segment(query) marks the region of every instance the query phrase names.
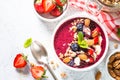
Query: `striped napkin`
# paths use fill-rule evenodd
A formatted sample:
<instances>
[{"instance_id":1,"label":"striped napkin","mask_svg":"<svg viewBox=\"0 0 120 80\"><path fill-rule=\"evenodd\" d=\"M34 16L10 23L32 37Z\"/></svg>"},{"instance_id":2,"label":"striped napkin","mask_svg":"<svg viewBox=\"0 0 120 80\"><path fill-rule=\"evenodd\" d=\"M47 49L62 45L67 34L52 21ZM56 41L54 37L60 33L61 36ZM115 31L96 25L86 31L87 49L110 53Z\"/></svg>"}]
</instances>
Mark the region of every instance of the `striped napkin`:
<instances>
[{"instance_id":1,"label":"striped napkin","mask_svg":"<svg viewBox=\"0 0 120 80\"><path fill-rule=\"evenodd\" d=\"M85 11L97 17L97 18L104 26L108 34L109 38L111 38L115 40L120 41L120 12L116 12L112 13L104 12L99 10L99 5L98 5L94 2L87 2L90 0L69 0L70 4L71 5L76 8L77 8L81 11Z\"/></svg>"}]
</instances>

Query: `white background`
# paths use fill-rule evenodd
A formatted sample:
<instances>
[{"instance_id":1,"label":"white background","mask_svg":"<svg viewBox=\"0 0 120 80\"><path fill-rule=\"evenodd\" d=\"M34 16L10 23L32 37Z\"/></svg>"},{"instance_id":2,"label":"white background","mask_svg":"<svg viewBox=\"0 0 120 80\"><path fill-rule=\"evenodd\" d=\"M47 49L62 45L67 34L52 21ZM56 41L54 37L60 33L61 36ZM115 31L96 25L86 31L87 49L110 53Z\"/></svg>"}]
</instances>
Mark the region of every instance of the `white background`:
<instances>
[{"instance_id":1,"label":"white background","mask_svg":"<svg viewBox=\"0 0 120 80\"><path fill-rule=\"evenodd\" d=\"M31 37L34 39L32 40L37 40L41 42L45 47L46 48L50 58L50 60L55 60L54 57L53 53L51 49L51 40L53 31L56 25L59 21L58 22L50 23L41 21L35 14L33 8L33 1L31 0L0 0L0 80L34 80L29 72L21 73L23 72L18 72L13 66L13 61L16 54L21 52L26 54L27 56L28 54L28 59L32 62L37 64L33 57L32 56L29 48L25 49L23 48L23 44L26 39ZM61 65L59 63L59 68L55 70L55 72L59 80L63 80L60 76L60 73L64 71L66 72L68 77L65 79L64 80L94 80L94 75L97 70L100 70L102 73L102 80L110 80L107 75L105 69L105 59L100 65L93 70L86 72L77 72L66 69ZM112 53L111 52L114 48L113 43L115 42L111 41L110 40L109 50L108 54ZM70 16L70 15L75 13L76 11L76 10L74 11L71 7L65 17ZM49 76L48 80L53 80L48 72L47 70L47 75ZM29 69L30 68L27 68L27 72Z\"/></svg>"}]
</instances>

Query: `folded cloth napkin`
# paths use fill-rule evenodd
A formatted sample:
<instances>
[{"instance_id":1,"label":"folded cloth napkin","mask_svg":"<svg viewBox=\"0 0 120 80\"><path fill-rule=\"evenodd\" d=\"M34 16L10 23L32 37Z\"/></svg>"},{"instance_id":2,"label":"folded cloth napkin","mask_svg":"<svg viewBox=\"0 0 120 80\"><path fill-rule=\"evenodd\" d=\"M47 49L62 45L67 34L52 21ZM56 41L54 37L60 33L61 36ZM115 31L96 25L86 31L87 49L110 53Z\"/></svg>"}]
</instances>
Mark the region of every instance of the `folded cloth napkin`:
<instances>
[{"instance_id":1,"label":"folded cloth napkin","mask_svg":"<svg viewBox=\"0 0 120 80\"><path fill-rule=\"evenodd\" d=\"M76 8L77 8L81 11L85 11L97 17L97 18L104 26L108 34L109 38L116 39L114 40L120 41L120 12L116 12L112 13L104 12L100 10L99 9L99 5L98 7L97 3L93 2L87 2L90 0L69 0L70 4L71 5Z\"/></svg>"}]
</instances>

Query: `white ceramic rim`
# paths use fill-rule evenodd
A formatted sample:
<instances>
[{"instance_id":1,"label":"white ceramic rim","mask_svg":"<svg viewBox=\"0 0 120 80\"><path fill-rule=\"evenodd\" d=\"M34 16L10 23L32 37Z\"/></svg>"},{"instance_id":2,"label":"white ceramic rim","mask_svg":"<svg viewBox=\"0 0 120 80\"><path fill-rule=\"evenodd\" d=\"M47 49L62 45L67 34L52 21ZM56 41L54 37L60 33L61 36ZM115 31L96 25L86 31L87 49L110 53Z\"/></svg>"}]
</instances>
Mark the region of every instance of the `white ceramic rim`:
<instances>
[{"instance_id":1,"label":"white ceramic rim","mask_svg":"<svg viewBox=\"0 0 120 80\"><path fill-rule=\"evenodd\" d=\"M109 57L117 52L120 52L120 49L117 49L113 51L112 50L112 54L111 52L107 58L105 66L106 67L106 71L109 77L113 80L114 80L116 79L112 77L108 71L108 69L107 65L109 61Z\"/></svg>"},{"instance_id":2,"label":"white ceramic rim","mask_svg":"<svg viewBox=\"0 0 120 80\"><path fill-rule=\"evenodd\" d=\"M52 38L52 46L55 56L60 63L63 63L61 64L65 66L69 69L75 71L88 71L94 68L102 62L105 57L107 53L108 47L108 42L109 44L107 32L106 33L105 29L102 24L99 23L97 19L95 19L95 17L91 15L90 17L89 14L85 12L82 13L80 13L70 16L67 18L63 20L59 23L54 31ZM106 40L106 45L105 50L103 56L97 61L99 62L97 62L93 65L90 66L86 68L80 68L82 69L78 68L73 68L69 66L62 62L56 54L56 52L54 48L54 37L56 33L57 30L59 29L60 25L70 19L75 18L76 17L82 17L89 18L94 21L100 26L104 33Z\"/></svg>"},{"instance_id":3,"label":"white ceramic rim","mask_svg":"<svg viewBox=\"0 0 120 80\"><path fill-rule=\"evenodd\" d=\"M67 0L66 8L63 13L59 16L55 18L51 19L48 19L43 17L38 14L34 7L34 1L36 0L33 0L33 6L34 12L40 19L44 21L51 22L57 21L61 19L62 19L63 15L64 17L66 13L67 13L69 5L69 0Z\"/></svg>"}]
</instances>

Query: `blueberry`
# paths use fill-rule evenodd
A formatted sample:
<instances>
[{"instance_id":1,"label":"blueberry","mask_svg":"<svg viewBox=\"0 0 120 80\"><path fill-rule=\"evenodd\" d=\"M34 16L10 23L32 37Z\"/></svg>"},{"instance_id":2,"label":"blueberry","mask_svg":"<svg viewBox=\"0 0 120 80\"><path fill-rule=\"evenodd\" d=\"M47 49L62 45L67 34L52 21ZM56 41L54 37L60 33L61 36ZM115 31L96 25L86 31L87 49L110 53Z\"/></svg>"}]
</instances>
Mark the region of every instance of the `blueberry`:
<instances>
[{"instance_id":1,"label":"blueberry","mask_svg":"<svg viewBox=\"0 0 120 80\"><path fill-rule=\"evenodd\" d=\"M77 50L78 52L80 48L78 44L77 43L73 43L72 45L71 43L70 49L71 47L72 51L76 52Z\"/></svg>"},{"instance_id":2,"label":"blueberry","mask_svg":"<svg viewBox=\"0 0 120 80\"><path fill-rule=\"evenodd\" d=\"M83 23L79 23L78 25L77 23L77 31L83 31Z\"/></svg>"},{"instance_id":3,"label":"blueberry","mask_svg":"<svg viewBox=\"0 0 120 80\"><path fill-rule=\"evenodd\" d=\"M68 64L69 66L73 66L74 64L74 60L72 59Z\"/></svg>"}]
</instances>

